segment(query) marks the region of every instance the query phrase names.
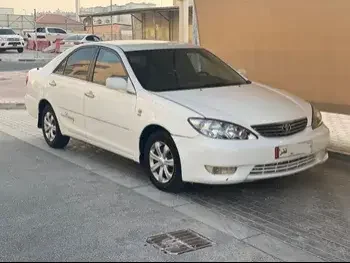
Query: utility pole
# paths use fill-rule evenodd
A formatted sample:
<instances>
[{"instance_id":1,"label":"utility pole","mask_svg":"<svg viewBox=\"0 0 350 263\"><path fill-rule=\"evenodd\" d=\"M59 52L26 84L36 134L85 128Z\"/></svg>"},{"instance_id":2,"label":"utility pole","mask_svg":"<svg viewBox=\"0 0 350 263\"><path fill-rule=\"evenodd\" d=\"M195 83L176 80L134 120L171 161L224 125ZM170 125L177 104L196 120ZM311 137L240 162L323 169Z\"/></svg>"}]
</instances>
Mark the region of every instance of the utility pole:
<instances>
[{"instance_id":1,"label":"utility pole","mask_svg":"<svg viewBox=\"0 0 350 263\"><path fill-rule=\"evenodd\" d=\"M111 15L111 40L113 40L113 15ZM113 7L113 0L110 0L110 9L111 13L113 10L112 5Z\"/></svg>"},{"instance_id":2,"label":"utility pole","mask_svg":"<svg viewBox=\"0 0 350 263\"><path fill-rule=\"evenodd\" d=\"M35 40L34 44L35 43L36 56L38 59L38 50L37 43L38 45L37 40L37 21L36 23L37 19L37 16L36 9L34 9L34 24L35 36Z\"/></svg>"}]
</instances>

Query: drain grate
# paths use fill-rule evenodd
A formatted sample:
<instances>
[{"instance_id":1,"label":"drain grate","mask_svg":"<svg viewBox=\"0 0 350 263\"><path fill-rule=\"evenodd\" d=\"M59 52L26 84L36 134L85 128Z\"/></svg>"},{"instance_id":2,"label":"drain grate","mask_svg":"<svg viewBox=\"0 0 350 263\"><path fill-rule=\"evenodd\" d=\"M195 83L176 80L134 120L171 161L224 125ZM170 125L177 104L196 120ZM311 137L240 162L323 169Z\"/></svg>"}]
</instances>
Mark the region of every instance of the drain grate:
<instances>
[{"instance_id":1,"label":"drain grate","mask_svg":"<svg viewBox=\"0 0 350 263\"><path fill-rule=\"evenodd\" d=\"M214 243L207 238L193 231L193 230L188 229L186 230L181 230L158 235L154 236L148 238L146 242L155 246L156 247L169 254L173 254L177 255L202 249L207 247L211 247Z\"/></svg>"}]
</instances>

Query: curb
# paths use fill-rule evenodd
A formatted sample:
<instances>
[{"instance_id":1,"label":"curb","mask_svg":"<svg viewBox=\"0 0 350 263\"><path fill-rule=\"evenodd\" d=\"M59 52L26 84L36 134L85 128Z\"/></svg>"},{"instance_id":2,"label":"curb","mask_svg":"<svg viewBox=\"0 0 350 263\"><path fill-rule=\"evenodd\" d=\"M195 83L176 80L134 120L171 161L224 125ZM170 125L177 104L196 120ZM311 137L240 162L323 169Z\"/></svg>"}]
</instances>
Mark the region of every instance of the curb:
<instances>
[{"instance_id":1,"label":"curb","mask_svg":"<svg viewBox=\"0 0 350 263\"><path fill-rule=\"evenodd\" d=\"M337 152L333 150L329 149L328 148L329 157L335 159L347 162L350 162L350 153L341 152Z\"/></svg>"},{"instance_id":2,"label":"curb","mask_svg":"<svg viewBox=\"0 0 350 263\"><path fill-rule=\"evenodd\" d=\"M0 103L0 110L25 110L26 108L25 103L19 102L21 103L17 102L12 102L14 103Z\"/></svg>"}]
</instances>

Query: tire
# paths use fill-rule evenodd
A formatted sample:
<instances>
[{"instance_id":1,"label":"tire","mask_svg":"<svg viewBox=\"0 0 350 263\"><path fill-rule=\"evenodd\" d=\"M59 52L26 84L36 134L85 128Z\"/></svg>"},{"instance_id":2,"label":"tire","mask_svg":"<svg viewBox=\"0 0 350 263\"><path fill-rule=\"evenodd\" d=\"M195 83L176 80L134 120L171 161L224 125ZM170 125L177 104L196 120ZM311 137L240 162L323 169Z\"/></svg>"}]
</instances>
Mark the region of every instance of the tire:
<instances>
[{"instance_id":1,"label":"tire","mask_svg":"<svg viewBox=\"0 0 350 263\"><path fill-rule=\"evenodd\" d=\"M174 193L182 191L184 188L184 184L182 180L181 164L179 154L175 144L171 137L167 132L163 131L158 131L150 135L148 139L144 149L144 158L143 163L147 173L149 174L151 182L160 190L167 192L172 192ZM160 155L158 154L157 147L160 151L162 158L159 158ZM152 167L158 167L152 173ZM154 158L158 155L157 159ZM160 177L159 174L163 174ZM166 153L164 156L164 151ZM164 148L167 147L167 150Z\"/></svg>"},{"instance_id":2,"label":"tire","mask_svg":"<svg viewBox=\"0 0 350 263\"><path fill-rule=\"evenodd\" d=\"M42 119L42 130L44 138L46 142L51 148L60 149L66 147L69 142L70 138L70 137L62 135L57 118L54 112L54 111L50 105L46 105L41 115Z\"/></svg>"},{"instance_id":3,"label":"tire","mask_svg":"<svg viewBox=\"0 0 350 263\"><path fill-rule=\"evenodd\" d=\"M23 53L24 49L23 48L19 48L17 49L18 53Z\"/></svg>"}]
</instances>

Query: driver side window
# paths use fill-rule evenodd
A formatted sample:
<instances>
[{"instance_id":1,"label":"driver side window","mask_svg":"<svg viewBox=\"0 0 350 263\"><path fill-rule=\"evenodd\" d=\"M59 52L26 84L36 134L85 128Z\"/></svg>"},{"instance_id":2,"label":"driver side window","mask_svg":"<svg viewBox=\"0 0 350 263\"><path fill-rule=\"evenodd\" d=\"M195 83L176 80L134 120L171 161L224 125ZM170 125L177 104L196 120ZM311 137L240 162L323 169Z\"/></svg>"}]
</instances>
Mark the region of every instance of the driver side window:
<instances>
[{"instance_id":1,"label":"driver side window","mask_svg":"<svg viewBox=\"0 0 350 263\"><path fill-rule=\"evenodd\" d=\"M121 59L115 52L105 49L101 49L98 55L94 69L93 78L93 83L94 83L102 85L106 85L106 82L107 78L112 77L122 77L126 78L128 76Z\"/></svg>"}]
</instances>

